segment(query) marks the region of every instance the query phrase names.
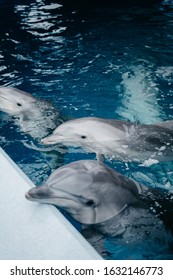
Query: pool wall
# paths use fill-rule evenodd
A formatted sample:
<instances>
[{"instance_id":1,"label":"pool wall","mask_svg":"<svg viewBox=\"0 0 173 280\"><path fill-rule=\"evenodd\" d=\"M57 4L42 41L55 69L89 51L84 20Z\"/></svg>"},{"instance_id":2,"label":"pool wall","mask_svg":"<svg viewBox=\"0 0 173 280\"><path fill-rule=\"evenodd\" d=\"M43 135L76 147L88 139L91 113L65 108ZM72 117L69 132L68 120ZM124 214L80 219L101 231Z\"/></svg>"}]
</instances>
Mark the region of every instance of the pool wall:
<instances>
[{"instance_id":1,"label":"pool wall","mask_svg":"<svg viewBox=\"0 0 173 280\"><path fill-rule=\"evenodd\" d=\"M54 206L43 204L33 203L25 199L25 193L31 188L35 186L32 182L9 157L0 147L0 231L0 260L16 260L31 259L35 260L42 259L66 260L83 259L103 259L95 250L82 236L64 217Z\"/></svg>"}]
</instances>

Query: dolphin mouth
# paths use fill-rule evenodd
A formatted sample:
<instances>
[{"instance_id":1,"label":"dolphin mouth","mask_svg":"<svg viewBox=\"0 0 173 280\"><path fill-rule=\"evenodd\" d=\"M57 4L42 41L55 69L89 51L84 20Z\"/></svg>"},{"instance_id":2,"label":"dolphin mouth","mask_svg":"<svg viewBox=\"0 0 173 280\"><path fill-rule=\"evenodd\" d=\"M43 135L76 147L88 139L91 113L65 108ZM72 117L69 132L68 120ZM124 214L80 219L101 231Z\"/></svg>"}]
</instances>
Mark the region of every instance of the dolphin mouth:
<instances>
[{"instance_id":1,"label":"dolphin mouth","mask_svg":"<svg viewBox=\"0 0 173 280\"><path fill-rule=\"evenodd\" d=\"M57 144L62 144L60 143L68 144L68 143L70 144L74 142L75 143L73 138L64 138L64 137L59 135L57 136L52 135L41 139L41 142L46 145Z\"/></svg>"},{"instance_id":2,"label":"dolphin mouth","mask_svg":"<svg viewBox=\"0 0 173 280\"><path fill-rule=\"evenodd\" d=\"M51 144L55 144L58 143L58 139L57 142L55 139L51 139L51 137L44 137L46 138L42 138L41 141L42 143L47 145Z\"/></svg>"},{"instance_id":3,"label":"dolphin mouth","mask_svg":"<svg viewBox=\"0 0 173 280\"><path fill-rule=\"evenodd\" d=\"M68 200L76 201L78 200L74 198L79 198L77 197L79 196L71 194L63 190L57 189L56 188L56 192L52 191L50 191L48 187L44 186L38 186L40 187L35 187L30 189L26 194L25 192L25 198L29 200L34 200L55 199L61 199Z\"/></svg>"},{"instance_id":4,"label":"dolphin mouth","mask_svg":"<svg viewBox=\"0 0 173 280\"><path fill-rule=\"evenodd\" d=\"M14 109L9 109L9 106L7 106L12 104L13 106L14 102L13 101L1 95L1 92L0 94L0 109L5 112L11 115L16 115L20 114L15 112L15 114L13 110ZM5 100L5 102L2 101Z\"/></svg>"},{"instance_id":5,"label":"dolphin mouth","mask_svg":"<svg viewBox=\"0 0 173 280\"><path fill-rule=\"evenodd\" d=\"M30 201L38 201L42 199L44 198L42 197L36 197L35 195L35 198L33 194L32 196L29 192L30 192L29 190L26 194L25 192L25 198Z\"/></svg>"},{"instance_id":6,"label":"dolphin mouth","mask_svg":"<svg viewBox=\"0 0 173 280\"><path fill-rule=\"evenodd\" d=\"M52 205L56 206L68 212L69 213L73 214L80 210L80 202L78 199L78 197L72 195L61 190L58 190L58 195L50 194L46 195L43 190L43 194L39 192L39 194L35 193L34 195L34 192L37 187L36 188L29 190L25 195L26 200Z\"/></svg>"},{"instance_id":7,"label":"dolphin mouth","mask_svg":"<svg viewBox=\"0 0 173 280\"><path fill-rule=\"evenodd\" d=\"M11 103L14 103L12 101L5 97L0 94L0 99L2 99L6 100Z\"/></svg>"},{"instance_id":8,"label":"dolphin mouth","mask_svg":"<svg viewBox=\"0 0 173 280\"><path fill-rule=\"evenodd\" d=\"M25 192L25 198L28 200L32 200L32 197L29 193L28 191L26 194Z\"/></svg>"},{"instance_id":9,"label":"dolphin mouth","mask_svg":"<svg viewBox=\"0 0 173 280\"><path fill-rule=\"evenodd\" d=\"M25 197L26 199L35 201L42 200L46 198L46 199L50 197L51 193L50 194L49 188L45 187L47 186L42 186L42 185L37 187L31 188L26 194L25 192Z\"/></svg>"},{"instance_id":10,"label":"dolphin mouth","mask_svg":"<svg viewBox=\"0 0 173 280\"><path fill-rule=\"evenodd\" d=\"M2 102L0 106L1 110L3 110L8 113L11 113L11 109L10 111L8 107L8 102L9 104L13 104L13 102L7 98L3 96L0 94L0 101ZM4 103L3 100L7 101Z\"/></svg>"}]
</instances>

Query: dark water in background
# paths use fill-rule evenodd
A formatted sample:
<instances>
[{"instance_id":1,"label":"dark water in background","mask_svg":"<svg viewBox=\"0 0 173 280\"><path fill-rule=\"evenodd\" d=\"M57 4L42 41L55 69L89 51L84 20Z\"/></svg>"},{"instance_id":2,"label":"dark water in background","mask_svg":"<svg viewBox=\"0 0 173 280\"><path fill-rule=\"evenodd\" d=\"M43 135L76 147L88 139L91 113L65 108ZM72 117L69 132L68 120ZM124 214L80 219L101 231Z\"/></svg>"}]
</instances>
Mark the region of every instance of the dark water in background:
<instances>
[{"instance_id":1,"label":"dark water in background","mask_svg":"<svg viewBox=\"0 0 173 280\"><path fill-rule=\"evenodd\" d=\"M56 107L61 109L64 115L74 118L88 116L122 119L144 123L153 123L173 118L173 1L146 1L150 3L145 5L140 1L124 1L122 5L112 4L112 1L99 5L93 1L63 1L49 1L43 0L27 1L19 1L0 1L0 86L13 86L28 92L37 97L50 100ZM47 154L27 148L23 143L33 141L30 137L21 132L12 119L4 113L0 113L0 145L35 183L39 185L50 173L53 167L49 160L54 161L54 154ZM172 162L148 166L142 166L132 163L126 164L109 160L107 163L122 173L152 187L158 186L164 188L173 189L173 166ZM56 167L83 158L95 158L90 154L75 153L71 152L56 159ZM113 252L110 258L122 258L121 251L117 256L112 243L106 240L106 250ZM132 251L132 258L146 258Z\"/></svg>"}]
</instances>

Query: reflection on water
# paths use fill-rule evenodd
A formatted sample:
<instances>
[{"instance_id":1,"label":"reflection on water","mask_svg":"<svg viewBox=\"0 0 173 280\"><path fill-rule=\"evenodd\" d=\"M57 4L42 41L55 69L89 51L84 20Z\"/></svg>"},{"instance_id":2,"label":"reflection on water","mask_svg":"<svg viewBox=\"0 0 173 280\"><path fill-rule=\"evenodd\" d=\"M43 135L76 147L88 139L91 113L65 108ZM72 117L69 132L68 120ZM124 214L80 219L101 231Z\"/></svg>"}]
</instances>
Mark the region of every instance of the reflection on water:
<instances>
[{"instance_id":1,"label":"reflection on water","mask_svg":"<svg viewBox=\"0 0 173 280\"><path fill-rule=\"evenodd\" d=\"M128 72L122 73L122 80L120 89L123 93L124 90L123 102L122 106L117 109L117 112L125 119L127 119L133 122L148 123L157 122L161 122L165 116L162 112L161 107L157 100L159 92L159 87L158 87L152 74L153 72L150 64L147 68L147 63L142 61L138 61L139 65L135 66L129 67Z\"/></svg>"},{"instance_id":2,"label":"reflection on water","mask_svg":"<svg viewBox=\"0 0 173 280\"><path fill-rule=\"evenodd\" d=\"M7 5L2 1L0 12L0 85L17 87L30 93L37 97L50 100L56 108L61 108L63 114L71 118L87 116L95 116L109 118L125 119L142 123L154 123L173 118L173 90L172 86L173 78L173 4L171 0L162 2L156 1L154 5L142 6L138 4L117 7L114 5L101 7L88 4L87 8L74 6L69 7L66 0L66 5L61 1L36 0L30 1L16 1L11 2ZM54 167L82 158L92 158L93 155L70 153L63 155L58 162L52 153L48 154L30 149L25 143L40 144L21 131L10 117L0 112L0 141L1 145L33 181L38 184L46 178ZM148 166L142 166L132 163L126 164L109 160L108 164L124 174L152 187L158 186L162 188L173 189L173 167L171 162ZM24 153L27 157L23 158Z\"/></svg>"}]
</instances>

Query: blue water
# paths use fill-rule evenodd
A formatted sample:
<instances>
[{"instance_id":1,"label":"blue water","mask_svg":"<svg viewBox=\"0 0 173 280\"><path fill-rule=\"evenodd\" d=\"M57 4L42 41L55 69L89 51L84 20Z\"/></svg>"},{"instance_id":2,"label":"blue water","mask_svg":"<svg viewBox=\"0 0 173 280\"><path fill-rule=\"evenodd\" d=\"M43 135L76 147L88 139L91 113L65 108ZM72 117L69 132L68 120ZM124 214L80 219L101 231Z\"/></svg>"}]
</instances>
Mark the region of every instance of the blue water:
<instances>
[{"instance_id":1,"label":"blue water","mask_svg":"<svg viewBox=\"0 0 173 280\"><path fill-rule=\"evenodd\" d=\"M76 1L71 1L69 6L66 1L45 0L25 1L14 0L16 1L0 1L0 86L12 86L28 92L39 98L43 98L51 101L55 107L60 108L64 115L73 118L88 116L94 116L108 118L124 119L141 123L153 123L173 118L173 1L145 1L150 3L145 5L140 1L124 1L122 5L112 4L112 1L99 5L93 1L89 1L83 5L78 5ZM39 152L26 147L23 143L33 142L29 135L25 135L15 123L13 119L0 111L0 145L32 180L36 185L44 181L55 167L52 162L54 155ZM141 166L135 163L127 164L107 159L106 163L120 172L151 187L158 187L173 190L173 162L155 164L151 166ZM124 258L124 248L119 248L114 240L106 239L105 244L106 258ZM59 157L56 167L82 158L94 158L93 154L76 153L72 151ZM127 249L127 259L130 254L132 259L148 258L137 250ZM79 225L75 223L76 228L80 229Z\"/></svg>"}]
</instances>

